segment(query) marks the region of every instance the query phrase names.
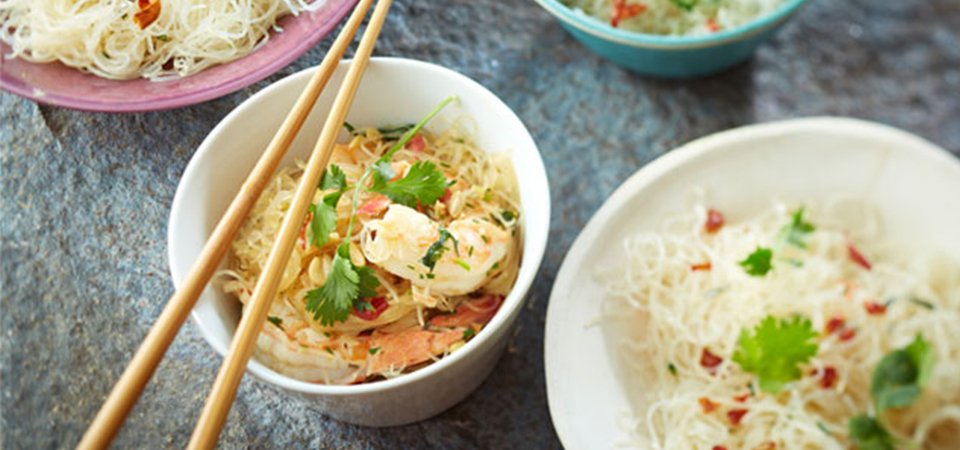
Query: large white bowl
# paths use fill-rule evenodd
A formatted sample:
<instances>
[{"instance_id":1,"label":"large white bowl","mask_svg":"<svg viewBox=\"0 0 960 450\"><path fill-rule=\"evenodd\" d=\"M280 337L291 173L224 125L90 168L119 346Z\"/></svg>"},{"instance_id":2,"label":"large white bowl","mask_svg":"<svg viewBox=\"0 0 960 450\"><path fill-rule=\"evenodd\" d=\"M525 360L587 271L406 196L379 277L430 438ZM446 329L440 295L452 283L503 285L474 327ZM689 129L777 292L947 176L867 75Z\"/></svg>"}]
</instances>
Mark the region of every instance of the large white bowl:
<instances>
[{"instance_id":1,"label":"large white bowl","mask_svg":"<svg viewBox=\"0 0 960 450\"><path fill-rule=\"evenodd\" d=\"M712 206L718 207L730 219L745 218L770 206L772 201L807 202L841 193L858 196L880 208L886 235L895 240L907 242L918 251L940 251L960 261L960 162L948 153L923 139L886 126L852 119L810 118L750 126L708 136L676 149L638 171L619 188L596 213L574 243L557 276L548 307L545 342L545 367L549 410L558 435L567 449L609 449L627 441L628 434L620 425L631 408L628 402L630 389L643 389L644 379L625 379L620 374L612 337L605 337L603 327L590 324L598 317L604 289L594 278L595 267L623 259L622 240L637 231L657 230L664 216L688 210L694 185L707 189Z\"/></svg>"},{"instance_id":2,"label":"large white bowl","mask_svg":"<svg viewBox=\"0 0 960 450\"><path fill-rule=\"evenodd\" d=\"M492 321L462 349L423 369L389 380L350 386L335 386L307 383L280 374L252 359L248 365L248 372L269 383L317 401L330 416L352 423L374 426L399 425L425 419L454 405L475 389L493 368L510 335L510 331L541 262L548 235L550 205L548 185L543 163L534 141L517 116L491 92L463 75L429 63L393 58L374 58L370 63L347 120L354 124L381 125L416 122L447 96L458 95L460 102L448 107L437 119L467 113L476 123L476 142L487 152L508 152L518 173L522 205L523 255L517 283ZM205 139L187 167L173 201L168 231L170 267L174 283L179 287L215 225L312 74L312 68L288 77L261 91L232 111ZM241 314L238 302L215 287L207 287L191 314L202 335L219 354L224 355ZM338 69L289 152L283 164L307 158L349 62L343 62Z\"/></svg>"}]
</instances>

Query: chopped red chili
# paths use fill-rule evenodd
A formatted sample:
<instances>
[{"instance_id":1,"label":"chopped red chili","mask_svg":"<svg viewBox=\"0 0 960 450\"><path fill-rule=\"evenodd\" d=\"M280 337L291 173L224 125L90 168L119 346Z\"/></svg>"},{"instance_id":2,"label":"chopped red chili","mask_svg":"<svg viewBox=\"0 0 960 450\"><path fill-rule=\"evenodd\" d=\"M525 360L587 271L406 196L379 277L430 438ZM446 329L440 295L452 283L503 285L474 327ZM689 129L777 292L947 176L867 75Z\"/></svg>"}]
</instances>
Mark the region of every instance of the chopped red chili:
<instances>
[{"instance_id":1,"label":"chopped red chili","mask_svg":"<svg viewBox=\"0 0 960 450\"><path fill-rule=\"evenodd\" d=\"M723 358L716 355L711 352L706 347L702 351L700 361L700 365L706 368L710 369L714 369L718 366L723 362Z\"/></svg>"},{"instance_id":2,"label":"chopped red chili","mask_svg":"<svg viewBox=\"0 0 960 450\"><path fill-rule=\"evenodd\" d=\"M707 27L710 32L714 32L714 33L720 30L720 26L717 23L714 18L711 17L706 20Z\"/></svg>"},{"instance_id":3,"label":"chopped red chili","mask_svg":"<svg viewBox=\"0 0 960 450\"><path fill-rule=\"evenodd\" d=\"M727 450L726 446L716 445L712 447L712 450Z\"/></svg>"},{"instance_id":4,"label":"chopped red chili","mask_svg":"<svg viewBox=\"0 0 960 450\"><path fill-rule=\"evenodd\" d=\"M837 372L835 368L827 365L824 369L820 384L823 389L828 389L834 386L837 378Z\"/></svg>"},{"instance_id":5,"label":"chopped red chili","mask_svg":"<svg viewBox=\"0 0 960 450\"><path fill-rule=\"evenodd\" d=\"M718 231L725 223L725 219L722 213L710 207L707 212L707 216L706 221L704 225L705 231L709 233L714 233Z\"/></svg>"},{"instance_id":6,"label":"chopped red chili","mask_svg":"<svg viewBox=\"0 0 960 450\"><path fill-rule=\"evenodd\" d=\"M738 402L742 403L746 402L750 395L749 393L744 393L744 394L736 396L733 397L734 400Z\"/></svg>"},{"instance_id":7,"label":"chopped red chili","mask_svg":"<svg viewBox=\"0 0 960 450\"><path fill-rule=\"evenodd\" d=\"M732 425L735 426L739 425L743 417L748 411L748 409L732 409L727 412L727 416Z\"/></svg>"},{"instance_id":8,"label":"chopped red chili","mask_svg":"<svg viewBox=\"0 0 960 450\"><path fill-rule=\"evenodd\" d=\"M703 413L708 414L712 412L717 409L719 405L715 402L711 401L708 397L699 397L698 401L702 409Z\"/></svg>"},{"instance_id":9,"label":"chopped red chili","mask_svg":"<svg viewBox=\"0 0 960 450\"><path fill-rule=\"evenodd\" d=\"M845 319L839 316L835 316L829 319L825 327L825 334L829 335L845 327Z\"/></svg>"},{"instance_id":10,"label":"chopped red chili","mask_svg":"<svg viewBox=\"0 0 960 450\"><path fill-rule=\"evenodd\" d=\"M847 244L848 255L852 261L859 265L867 270L871 270L872 267L870 263L856 247L852 242L848 239Z\"/></svg>"},{"instance_id":11,"label":"chopped red chili","mask_svg":"<svg viewBox=\"0 0 960 450\"><path fill-rule=\"evenodd\" d=\"M356 306L353 312L356 316L362 320L371 321L377 318L387 309L389 305L385 297L373 297L368 300L369 308L362 306Z\"/></svg>"},{"instance_id":12,"label":"chopped red chili","mask_svg":"<svg viewBox=\"0 0 960 450\"><path fill-rule=\"evenodd\" d=\"M868 314L875 315L884 314L887 309L885 305L871 301L864 302L864 307Z\"/></svg>"},{"instance_id":13,"label":"chopped red chili","mask_svg":"<svg viewBox=\"0 0 960 450\"><path fill-rule=\"evenodd\" d=\"M840 333L839 338L842 341L848 341L855 337L856 331L855 329L850 328L846 328Z\"/></svg>"},{"instance_id":14,"label":"chopped red chili","mask_svg":"<svg viewBox=\"0 0 960 450\"><path fill-rule=\"evenodd\" d=\"M626 0L613 0L613 11L610 24L614 27L618 27L620 21L626 19L634 17L642 13L647 10L647 5L640 3L630 5L626 4Z\"/></svg>"},{"instance_id":15,"label":"chopped red chili","mask_svg":"<svg viewBox=\"0 0 960 450\"><path fill-rule=\"evenodd\" d=\"M708 271L712 269L712 263L708 261L703 263L694 264L690 266L692 271Z\"/></svg>"},{"instance_id":16,"label":"chopped red chili","mask_svg":"<svg viewBox=\"0 0 960 450\"><path fill-rule=\"evenodd\" d=\"M159 17L161 10L161 5L160 0L138 0L138 12L134 14L133 21L138 25L140 29L144 29L154 22Z\"/></svg>"},{"instance_id":17,"label":"chopped red chili","mask_svg":"<svg viewBox=\"0 0 960 450\"><path fill-rule=\"evenodd\" d=\"M446 203L451 199L452 195L452 191L448 188L444 191L444 195L440 198L440 202L445 203Z\"/></svg>"},{"instance_id":18,"label":"chopped red chili","mask_svg":"<svg viewBox=\"0 0 960 450\"><path fill-rule=\"evenodd\" d=\"M423 151L425 149L426 145L425 141L421 134L417 133L408 142L405 147L410 150L418 153Z\"/></svg>"}]
</instances>

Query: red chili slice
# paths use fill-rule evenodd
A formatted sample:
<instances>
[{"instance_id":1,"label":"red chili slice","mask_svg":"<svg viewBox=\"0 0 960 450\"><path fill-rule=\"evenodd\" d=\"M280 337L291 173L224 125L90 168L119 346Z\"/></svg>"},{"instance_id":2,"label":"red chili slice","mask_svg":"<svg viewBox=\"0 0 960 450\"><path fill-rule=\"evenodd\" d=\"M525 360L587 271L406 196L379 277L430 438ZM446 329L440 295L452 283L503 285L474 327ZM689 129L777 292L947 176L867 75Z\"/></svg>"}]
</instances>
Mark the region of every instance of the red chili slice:
<instances>
[{"instance_id":1,"label":"red chili slice","mask_svg":"<svg viewBox=\"0 0 960 450\"><path fill-rule=\"evenodd\" d=\"M878 315L886 313L886 306L872 301L868 301L864 303L864 307L868 314L873 315Z\"/></svg>"},{"instance_id":2,"label":"red chili slice","mask_svg":"<svg viewBox=\"0 0 960 450\"><path fill-rule=\"evenodd\" d=\"M712 450L727 450L726 446L716 445L712 447Z\"/></svg>"},{"instance_id":3,"label":"red chili slice","mask_svg":"<svg viewBox=\"0 0 960 450\"><path fill-rule=\"evenodd\" d=\"M692 265L690 267L692 271L708 271L712 269L712 263L708 261L709 262L700 263Z\"/></svg>"},{"instance_id":4,"label":"red chili slice","mask_svg":"<svg viewBox=\"0 0 960 450\"><path fill-rule=\"evenodd\" d=\"M647 6L641 3L639 4L627 5L625 0L614 0L613 5L613 11L611 19L611 24L613 27L617 27L620 21L626 19L637 16L647 10Z\"/></svg>"},{"instance_id":5,"label":"red chili slice","mask_svg":"<svg viewBox=\"0 0 960 450\"><path fill-rule=\"evenodd\" d=\"M867 270L871 270L872 267L870 263L848 238L847 245L848 255L852 261L859 265Z\"/></svg>"},{"instance_id":6,"label":"red chili slice","mask_svg":"<svg viewBox=\"0 0 960 450\"><path fill-rule=\"evenodd\" d=\"M426 145L424 138L418 133L411 138L406 145L406 148L415 152L421 152L425 149Z\"/></svg>"},{"instance_id":7,"label":"red chili slice","mask_svg":"<svg viewBox=\"0 0 960 450\"><path fill-rule=\"evenodd\" d=\"M828 389L834 386L837 378L837 372L835 368L830 366L824 367L824 372L820 382L821 388Z\"/></svg>"},{"instance_id":8,"label":"red chili slice","mask_svg":"<svg viewBox=\"0 0 960 450\"><path fill-rule=\"evenodd\" d=\"M727 416L732 425L735 426L739 425L743 417L748 411L748 409L732 409L727 412Z\"/></svg>"},{"instance_id":9,"label":"red chili slice","mask_svg":"<svg viewBox=\"0 0 960 450\"><path fill-rule=\"evenodd\" d=\"M699 403L704 414L708 414L717 409L719 405L715 402L711 401L708 397L701 397L698 399L698 403Z\"/></svg>"},{"instance_id":10,"label":"red chili slice","mask_svg":"<svg viewBox=\"0 0 960 450\"><path fill-rule=\"evenodd\" d=\"M377 319L388 307L389 305L385 297L374 297L367 300L371 306L372 310L368 308L355 307L353 313L359 318L363 320L370 321Z\"/></svg>"},{"instance_id":11,"label":"red chili slice","mask_svg":"<svg viewBox=\"0 0 960 450\"><path fill-rule=\"evenodd\" d=\"M722 213L712 208L709 208L707 213L707 217L704 225L705 231L709 233L713 233L717 232L721 228L722 228L725 222L725 219Z\"/></svg>"},{"instance_id":12,"label":"red chili slice","mask_svg":"<svg viewBox=\"0 0 960 450\"><path fill-rule=\"evenodd\" d=\"M744 403L750 396L749 392L741 395L732 397L734 400L740 403Z\"/></svg>"},{"instance_id":13,"label":"red chili slice","mask_svg":"<svg viewBox=\"0 0 960 450\"><path fill-rule=\"evenodd\" d=\"M838 316L834 316L833 318L829 319L825 327L825 334L829 335L845 327L845 321L842 317Z\"/></svg>"},{"instance_id":14,"label":"red chili slice","mask_svg":"<svg viewBox=\"0 0 960 450\"><path fill-rule=\"evenodd\" d=\"M139 11L133 15L133 19L140 29L144 29L155 21L159 17L161 10L161 5L160 0L138 0L138 5Z\"/></svg>"},{"instance_id":15,"label":"red chili slice","mask_svg":"<svg viewBox=\"0 0 960 450\"><path fill-rule=\"evenodd\" d=\"M706 347L702 351L700 361L700 365L706 368L710 369L714 369L718 366L723 362L723 358L716 355L711 352Z\"/></svg>"},{"instance_id":16,"label":"red chili slice","mask_svg":"<svg viewBox=\"0 0 960 450\"><path fill-rule=\"evenodd\" d=\"M448 188L444 191L444 195L440 198L440 202L445 203L449 201L452 196L452 191Z\"/></svg>"},{"instance_id":17,"label":"red chili slice","mask_svg":"<svg viewBox=\"0 0 960 450\"><path fill-rule=\"evenodd\" d=\"M839 338L842 341L848 341L855 337L856 333L856 330L851 328L846 328L840 333Z\"/></svg>"},{"instance_id":18,"label":"red chili slice","mask_svg":"<svg viewBox=\"0 0 960 450\"><path fill-rule=\"evenodd\" d=\"M708 18L706 22L708 30L715 33L716 32L720 30L720 26L717 23L714 18L710 17L712 18Z\"/></svg>"}]
</instances>

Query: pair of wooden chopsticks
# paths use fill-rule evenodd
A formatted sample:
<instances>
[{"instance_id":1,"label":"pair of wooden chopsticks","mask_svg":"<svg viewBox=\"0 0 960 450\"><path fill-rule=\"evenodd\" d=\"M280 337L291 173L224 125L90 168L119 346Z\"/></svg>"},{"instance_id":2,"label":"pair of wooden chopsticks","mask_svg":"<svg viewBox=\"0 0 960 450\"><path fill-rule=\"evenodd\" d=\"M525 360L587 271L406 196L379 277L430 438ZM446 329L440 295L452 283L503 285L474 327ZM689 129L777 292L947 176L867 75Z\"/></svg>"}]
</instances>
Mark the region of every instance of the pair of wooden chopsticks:
<instances>
[{"instance_id":1,"label":"pair of wooden chopsticks","mask_svg":"<svg viewBox=\"0 0 960 450\"><path fill-rule=\"evenodd\" d=\"M301 127L363 21L373 0L360 0L338 37L220 221L182 285L171 298L112 391L77 447L81 449L102 449L109 445L146 385L173 339L226 253L235 234L258 199ZM262 327L317 185L327 165L340 129L354 98L391 4L393 0L379 0L357 49L356 54L336 97L265 265L191 438L188 448L196 449L214 448L257 338Z\"/></svg>"}]
</instances>

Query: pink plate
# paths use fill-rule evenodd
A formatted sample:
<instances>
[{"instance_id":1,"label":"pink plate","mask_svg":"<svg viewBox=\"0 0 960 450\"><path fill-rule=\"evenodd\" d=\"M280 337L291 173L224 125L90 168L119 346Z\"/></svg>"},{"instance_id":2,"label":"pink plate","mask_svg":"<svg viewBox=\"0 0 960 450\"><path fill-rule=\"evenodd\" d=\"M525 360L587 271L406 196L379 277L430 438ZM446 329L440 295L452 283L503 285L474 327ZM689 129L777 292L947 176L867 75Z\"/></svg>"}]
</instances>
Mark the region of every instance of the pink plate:
<instances>
[{"instance_id":1,"label":"pink plate","mask_svg":"<svg viewBox=\"0 0 960 450\"><path fill-rule=\"evenodd\" d=\"M281 19L278 24L284 31L280 33L272 33L268 42L260 48L239 60L210 68L185 78L160 82L138 79L118 81L101 78L57 63L37 64L18 59L3 59L0 63L0 86L5 90L39 102L81 110L107 112L136 112L168 109L199 103L228 94L263 79L290 63L314 46L334 28L352 8L357 0L325 0L325 4L319 10L297 16L289 15ZM10 46L0 44L3 55L10 54Z\"/></svg>"}]
</instances>

